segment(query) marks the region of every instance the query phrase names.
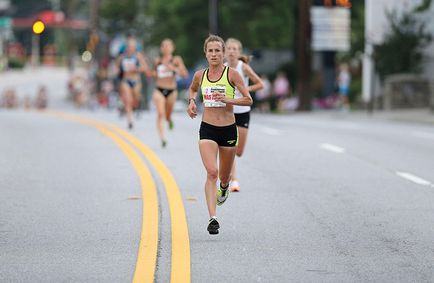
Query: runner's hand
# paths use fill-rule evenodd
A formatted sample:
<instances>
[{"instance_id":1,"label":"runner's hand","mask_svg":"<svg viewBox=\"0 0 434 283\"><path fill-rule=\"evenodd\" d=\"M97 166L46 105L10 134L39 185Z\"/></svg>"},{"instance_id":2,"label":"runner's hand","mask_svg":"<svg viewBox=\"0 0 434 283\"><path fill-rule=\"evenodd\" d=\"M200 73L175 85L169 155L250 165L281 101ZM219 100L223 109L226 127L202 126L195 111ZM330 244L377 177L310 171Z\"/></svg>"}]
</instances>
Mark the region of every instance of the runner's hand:
<instances>
[{"instance_id":1,"label":"runner's hand","mask_svg":"<svg viewBox=\"0 0 434 283\"><path fill-rule=\"evenodd\" d=\"M187 109L187 112L191 119L195 118L197 116L196 105L194 101L190 101Z\"/></svg>"},{"instance_id":2,"label":"runner's hand","mask_svg":"<svg viewBox=\"0 0 434 283\"><path fill-rule=\"evenodd\" d=\"M213 92L213 97L215 101L225 102L225 103L227 102L226 97L226 95L219 92Z\"/></svg>"}]
</instances>

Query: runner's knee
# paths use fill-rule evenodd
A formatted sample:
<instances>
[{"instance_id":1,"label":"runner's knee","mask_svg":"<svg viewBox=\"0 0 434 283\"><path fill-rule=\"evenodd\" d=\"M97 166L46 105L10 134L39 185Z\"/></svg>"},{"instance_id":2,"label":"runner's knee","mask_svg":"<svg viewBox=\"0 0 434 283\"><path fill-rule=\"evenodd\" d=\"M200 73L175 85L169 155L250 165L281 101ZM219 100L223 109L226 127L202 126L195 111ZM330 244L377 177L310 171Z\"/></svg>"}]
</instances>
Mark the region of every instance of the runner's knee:
<instances>
[{"instance_id":1,"label":"runner's knee","mask_svg":"<svg viewBox=\"0 0 434 283\"><path fill-rule=\"evenodd\" d=\"M160 112L158 114L158 119L160 120L164 120L165 118L165 114L164 114Z\"/></svg>"},{"instance_id":2,"label":"runner's knee","mask_svg":"<svg viewBox=\"0 0 434 283\"><path fill-rule=\"evenodd\" d=\"M213 169L207 169L207 179L213 182L216 182L217 180L218 174L218 170L215 168L211 168Z\"/></svg>"},{"instance_id":3,"label":"runner's knee","mask_svg":"<svg viewBox=\"0 0 434 283\"><path fill-rule=\"evenodd\" d=\"M225 176L224 175L220 175L220 182L224 184L228 184L231 178L231 174L229 174Z\"/></svg>"}]
</instances>

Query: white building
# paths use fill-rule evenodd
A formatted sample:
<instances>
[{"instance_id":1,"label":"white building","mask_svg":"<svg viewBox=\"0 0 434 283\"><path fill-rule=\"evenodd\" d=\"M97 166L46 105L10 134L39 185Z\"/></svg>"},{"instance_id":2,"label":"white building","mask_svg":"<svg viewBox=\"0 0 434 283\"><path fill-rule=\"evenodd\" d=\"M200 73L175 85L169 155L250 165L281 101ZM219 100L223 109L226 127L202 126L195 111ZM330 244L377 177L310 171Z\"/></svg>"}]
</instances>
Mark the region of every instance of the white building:
<instances>
[{"instance_id":1,"label":"white building","mask_svg":"<svg viewBox=\"0 0 434 283\"><path fill-rule=\"evenodd\" d=\"M373 63L371 57L373 45L382 43L384 39L384 35L389 31L389 25L387 16L387 12L395 10L400 14L411 11L416 7L422 4L425 0L365 0L365 54L363 62L363 86L362 93L363 101L367 102L371 101L372 94L378 95L378 84L375 84L375 90L372 89L373 81L376 77L373 73ZM427 60L424 67L425 69L425 75L434 81L434 40L426 50ZM419 14L422 20L426 22L428 32L429 30L434 37L434 0L429 10Z\"/></svg>"}]
</instances>

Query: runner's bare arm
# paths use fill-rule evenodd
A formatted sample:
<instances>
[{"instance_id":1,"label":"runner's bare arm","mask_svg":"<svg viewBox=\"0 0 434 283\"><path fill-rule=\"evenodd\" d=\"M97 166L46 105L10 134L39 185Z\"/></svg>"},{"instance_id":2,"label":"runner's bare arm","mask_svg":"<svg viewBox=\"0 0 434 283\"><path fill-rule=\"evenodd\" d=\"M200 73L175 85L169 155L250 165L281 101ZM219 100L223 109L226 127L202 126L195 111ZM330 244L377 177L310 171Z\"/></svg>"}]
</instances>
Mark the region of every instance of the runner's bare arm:
<instances>
[{"instance_id":1,"label":"runner's bare arm","mask_svg":"<svg viewBox=\"0 0 434 283\"><path fill-rule=\"evenodd\" d=\"M118 74L121 72L121 60L122 56L123 55L119 56L116 58L115 65L115 73Z\"/></svg>"},{"instance_id":2,"label":"runner's bare arm","mask_svg":"<svg viewBox=\"0 0 434 283\"><path fill-rule=\"evenodd\" d=\"M247 87L248 91L250 92L254 92L263 88L264 86L264 85L261 79L248 64L243 63L243 70L244 72L249 78L252 83L252 84Z\"/></svg>"},{"instance_id":3,"label":"runner's bare arm","mask_svg":"<svg viewBox=\"0 0 434 283\"><path fill-rule=\"evenodd\" d=\"M145 57L142 53L138 53L138 57L139 63L138 72L142 72L143 73L147 76L149 76L150 72L150 69L146 61Z\"/></svg>"},{"instance_id":4,"label":"runner's bare arm","mask_svg":"<svg viewBox=\"0 0 434 283\"><path fill-rule=\"evenodd\" d=\"M184 63L182 58L179 56L175 56L174 61L174 62L176 66L176 72L184 79L188 78L188 71Z\"/></svg>"},{"instance_id":5,"label":"runner's bare arm","mask_svg":"<svg viewBox=\"0 0 434 283\"><path fill-rule=\"evenodd\" d=\"M235 70L231 68L228 70L229 74L229 80L232 85L236 87L243 97L234 99L229 98L225 97L225 96L218 99L219 100L229 104L245 106L249 106L252 105L253 101L251 97L249 92L245 86L242 78L240 74Z\"/></svg>"},{"instance_id":6,"label":"runner's bare arm","mask_svg":"<svg viewBox=\"0 0 434 283\"><path fill-rule=\"evenodd\" d=\"M200 81L202 77L204 70L200 70L195 73L191 84L189 88L189 96L187 112L188 114L191 118L195 118L197 116L196 105L196 98L200 85Z\"/></svg>"}]
</instances>

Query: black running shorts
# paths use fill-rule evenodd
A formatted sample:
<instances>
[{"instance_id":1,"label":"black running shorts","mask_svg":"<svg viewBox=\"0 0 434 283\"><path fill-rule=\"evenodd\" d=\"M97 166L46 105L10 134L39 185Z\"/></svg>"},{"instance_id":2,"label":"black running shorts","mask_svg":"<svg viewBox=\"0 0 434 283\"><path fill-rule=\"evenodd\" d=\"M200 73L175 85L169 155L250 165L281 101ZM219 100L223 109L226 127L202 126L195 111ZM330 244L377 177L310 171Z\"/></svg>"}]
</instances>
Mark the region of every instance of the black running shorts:
<instances>
[{"instance_id":1,"label":"black running shorts","mask_svg":"<svg viewBox=\"0 0 434 283\"><path fill-rule=\"evenodd\" d=\"M231 125L225 126L215 126L202 121L200 126L199 135L200 140L205 140L203 139L211 140L215 141L219 146L230 147L235 147L238 143L238 133L237 128L235 123Z\"/></svg>"},{"instance_id":2,"label":"black running shorts","mask_svg":"<svg viewBox=\"0 0 434 283\"><path fill-rule=\"evenodd\" d=\"M250 114L250 110L249 112L241 113L235 113L234 116L235 114L236 125L240 127L247 128L249 128Z\"/></svg>"}]
</instances>

